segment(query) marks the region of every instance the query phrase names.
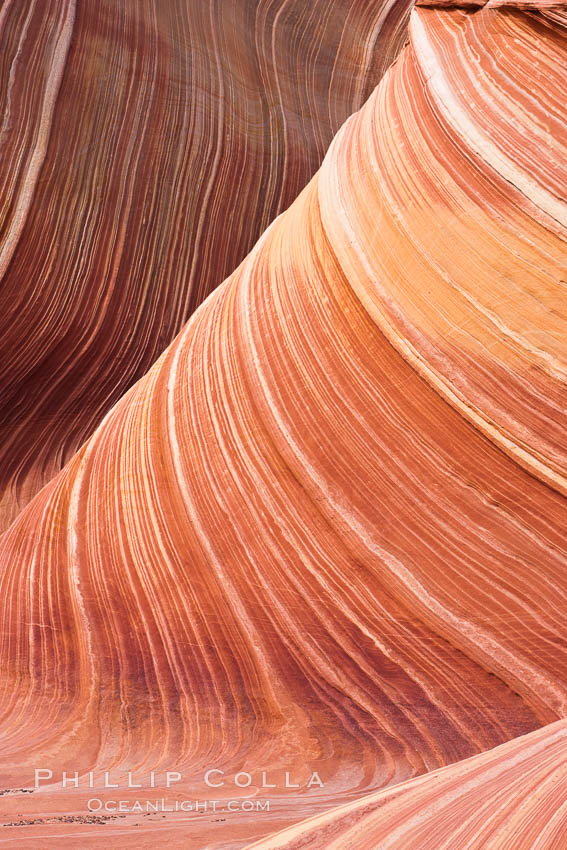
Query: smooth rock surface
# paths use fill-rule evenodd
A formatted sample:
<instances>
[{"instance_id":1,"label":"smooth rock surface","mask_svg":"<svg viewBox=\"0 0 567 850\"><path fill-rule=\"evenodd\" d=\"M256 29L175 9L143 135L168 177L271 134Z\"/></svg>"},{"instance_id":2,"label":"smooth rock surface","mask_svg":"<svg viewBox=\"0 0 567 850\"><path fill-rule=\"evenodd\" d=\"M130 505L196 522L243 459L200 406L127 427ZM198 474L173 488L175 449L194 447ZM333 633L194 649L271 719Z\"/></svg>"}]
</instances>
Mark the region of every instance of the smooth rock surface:
<instances>
[{"instance_id":1,"label":"smooth rock surface","mask_svg":"<svg viewBox=\"0 0 567 850\"><path fill-rule=\"evenodd\" d=\"M517 818L524 822L526 788L541 789L539 848L557 848L565 777L550 791L545 774L564 753L567 709L567 533L565 395L567 290L565 286L565 33L557 19L533 10L418 8L411 14L410 41L363 108L343 125L318 172L288 211L273 223L238 269L206 300L144 378L127 393L61 473L27 507L0 540L0 664L2 671L2 788L26 788L35 767L84 772L178 770L185 776L178 792L203 798L202 774L210 767L224 770L226 798L238 771L278 775L272 811L259 815L126 817L93 824L48 819L84 816L89 791L52 788L0 797L8 824L19 814L37 822L2 829L1 839L32 847L92 845L135 846L144 827L150 840L173 846L235 848L344 803L352 806L323 818L324 833L308 824L280 839L296 849L296 834L318 846L350 847L349 828L370 846L403 832L414 848L431 827L455 850L483 825L470 806L490 806L501 793L507 819L516 817L507 777L517 783ZM509 833L492 823L489 847L532 850L532 843L509 844ZM301 787L291 793L281 786L287 770ZM379 819L382 802L392 808L395 826ZM458 763L519 737L518 741L471 762ZM434 808L417 824L410 819L422 804ZM306 788L312 771L319 773L324 787ZM267 797L256 778L247 795ZM478 777L478 790L467 794L470 772ZM450 764L446 772L413 779ZM446 790L435 804L436 784Z\"/></svg>"}]
</instances>

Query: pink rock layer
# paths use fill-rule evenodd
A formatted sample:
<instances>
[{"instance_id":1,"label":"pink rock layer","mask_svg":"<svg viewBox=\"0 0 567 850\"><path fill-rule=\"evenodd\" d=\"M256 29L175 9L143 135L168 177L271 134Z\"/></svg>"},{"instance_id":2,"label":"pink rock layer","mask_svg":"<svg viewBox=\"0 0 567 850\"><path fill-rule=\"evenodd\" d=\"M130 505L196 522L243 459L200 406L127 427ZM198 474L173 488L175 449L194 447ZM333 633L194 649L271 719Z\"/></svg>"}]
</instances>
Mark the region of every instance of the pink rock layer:
<instances>
[{"instance_id":1,"label":"pink rock layer","mask_svg":"<svg viewBox=\"0 0 567 850\"><path fill-rule=\"evenodd\" d=\"M274 217L287 207L316 171L333 136L347 117L365 101L405 40L410 0L229 0L3 0L0 11L0 375L0 527L3 531L29 499L62 468L124 392L147 371L203 299L233 271Z\"/></svg>"},{"instance_id":2,"label":"pink rock layer","mask_svg":"<svg viewBox=\"0 0 567 850\"><path fill-rule=\"evenodd\" d=\"M557 20L537 11L420 8L412 13L409 43L362 110L343 125L317 174L288 211L274 222L239 268L207 299L145 377L126 394L64 470L31 502L0 540L3 787L26 788L36 767L80 771L183 771L185 794L197 794L206 768L222 768L229 783L239 771L291 772L301 789L290 795L279 783L270 815L175 819L181 846L236 847L312 814L488 750L567 715L567 535L565 396L567 290L565 286L565 84L566 32ZM44 792L3 796L3 810L34 822L1 831L37 847L51 840L135 844L140 828L131 816L105 826L45 821L46 806L60 818L85 817L85 792L60 791L54 786ZM173 842L172 820L152 832ZM306 787L314 770L324 786Z\"/></svg>"},{"instance_id":3,"label":"pink rock layer","mask_svg":"<svg viewBox=\"0 0 567 850\"><path fill-rule=\"evenodd\" d=\"M360 850L448 850L465 847L469 850L516 850L524 848L531 850L560 850L566 846L567 824L567 721L561 721L500 746L493 750L372 795L250 846L250 850L343 850L348 847Z\"/></svg>"}]
</instances>

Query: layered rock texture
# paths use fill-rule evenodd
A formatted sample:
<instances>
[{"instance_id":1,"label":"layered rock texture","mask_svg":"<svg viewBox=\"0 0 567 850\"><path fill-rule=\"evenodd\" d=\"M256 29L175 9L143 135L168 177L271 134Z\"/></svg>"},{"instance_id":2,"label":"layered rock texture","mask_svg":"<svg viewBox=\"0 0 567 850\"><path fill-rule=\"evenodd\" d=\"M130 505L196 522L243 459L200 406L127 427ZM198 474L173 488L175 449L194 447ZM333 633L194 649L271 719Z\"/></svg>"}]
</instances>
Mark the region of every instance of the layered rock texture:
<instances>
[{"instance_id":1,"label":"layered rock texture","mask_svg":"<svg viewBox=\"0 0 567 850\"><path fill-rule=\"evenodd\" d=\"M264 847L561 848L564 844L567 691L566 280L565 276L566 80L567 36L561 9L544 10L525 1L523 8L415 8L410 18L410 40L363 108L342 126L317 173L286 213L275 220L236 271L205 301L143 379L130 389L59 475L26 507L0 540L3 787L26 788L36 766L54 769L53 784L28 795L8 794L0 802L3 811L26 814L28 824L1 830L31 846L139 845L141 829L164 846L237 848L262 837ZM180 771L184 796L208 793L201 780L208 768L222 770L227 783L217 794L273 798L270 812L118 818L101 827L79 821L91 791L58 787L59 773ZM267 840L266 835L311 815L319 819ZM267 794L258 779L262 770L281 778ZM241 770L253 774L253 784L235 792ZM299 788L283 788L286 771ZM323 785L308 782L315 770Z\"/></svg>"},{"instance_id":2,"label":"layered rock texture","mask_svg":"<svg viewBox=\"0 0 567 850\"><path fill-rule=\"evenodd\" d=\"M363 104L403 43L410 0L162 0L5 0L0 5L0 290L0 527L4 530L21 508L69 459L122 394L147 371L201 301L233 271L274 217L289 205L317 169L332 138L346 118Z\"/></svg>"},{"instance_id":3,"label":"layered rock texture","mask_svg":"<svg viewBox=\"0 0 567 850\"><path fill-rule=\"evenodd\" d=\"M259 850L293 850L297 848L335 850L352 847L361 850L448 850L454 848L529 848L535 850L564 847L567 828L567 724L563 721L501 746L491 751L388 789L309 821L251 846Z\"/></svg>"}]
</instances>

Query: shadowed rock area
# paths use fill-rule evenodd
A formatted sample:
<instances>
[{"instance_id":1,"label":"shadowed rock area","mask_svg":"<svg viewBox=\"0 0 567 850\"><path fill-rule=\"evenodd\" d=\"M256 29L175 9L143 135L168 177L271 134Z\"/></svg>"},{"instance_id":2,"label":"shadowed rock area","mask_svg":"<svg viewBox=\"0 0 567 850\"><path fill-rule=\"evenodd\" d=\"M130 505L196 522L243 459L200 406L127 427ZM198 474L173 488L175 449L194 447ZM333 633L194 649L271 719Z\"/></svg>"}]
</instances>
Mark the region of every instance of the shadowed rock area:
<instances>
[{"instance_id":1,"label":"shadowed rock area","mask_svg":"<svg viewBox=\"0 0 567 850\"><path fill-rule=\"evenodd\" d=\"M235 269L270 222L289 206L319 166L332 138L346 118L363 104L406 39L408 0L179 0L6 0L0 7L0 355L0 528L5 529L29 499L61 469L121 395L149 369L203 299Z\"/></svg>"}]
</instances>

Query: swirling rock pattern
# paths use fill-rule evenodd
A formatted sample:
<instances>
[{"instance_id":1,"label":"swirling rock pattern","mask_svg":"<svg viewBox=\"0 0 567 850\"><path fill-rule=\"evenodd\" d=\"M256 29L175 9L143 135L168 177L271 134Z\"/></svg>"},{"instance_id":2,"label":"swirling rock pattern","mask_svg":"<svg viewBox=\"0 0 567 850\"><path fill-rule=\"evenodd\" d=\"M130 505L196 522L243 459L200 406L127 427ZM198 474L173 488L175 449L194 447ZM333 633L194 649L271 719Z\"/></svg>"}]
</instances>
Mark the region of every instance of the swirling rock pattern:
<instances>
[{"instance_id":1,"label":"swirling rock pattern","mask_svg":"<svg viewBox=\"0 0 567 850\"><path fill-rule=\"evenodd\" d=\"M404 41L410 1L321 0L117 0L4 0L0 8L0 356L3 366L0 387L0 522L3 530L25 504L70 458L121 395L145 373L205 296L232 272L273 218L288 206L315 172L333 136L345 119L364 102Z\"/></svg>"},{"instance_id":2,"label":"swirling rock pattern","mask_svg":"<svg viewBox=\"0 0 567 850\"><path fill-rule=\"evenodd\" d=\"M243 769L293 770L303 790L291 799L276 789L280 809L262 822L237 816L226 826L182 818L155 835L183 847L202 828L194 846L236 846L300 818L472 756L567 716L565 429L565 202L565 32L557 20L537 10L421 8L411 14L410 41L363 108L340 129L318 173L286 213L273 223L238 269L204 303L144 378L130 390L61 473L31 502L1 539L1 641L4 785L23 787L40 758L70 771L183 769L190 790L205 767L220 767L228 778ZM488 783L523 764L538 784L565 744L562 724L438 776L447 796L474 776ZM382 802L400 807L400 823L432 795L437 776L429 776L352 810L370 847L376 833L365 821ZM35 847L55 834L63 847L72 833L30 824ZM138 841L131 818L115 829L116 847ZM450 846L464 847L475 825L463 819L461 833ZM318 770L325 788L304 789L311 770ZM325 821L340 835L345 823L340 811ZM79 796L52 792L68 812ZM42 812L40 794L27 798L26 811ZM542 847L554 847L555 833L542 826ZM561 794L542 794L551 817Z\"/></svg>"},{"instance_id":3,"label":"swirling rock pattern","mask_svg":"<svg viewBox=\"0 0 567 850\"><path fill-rule=\"evenodd\" d=\"M445 850L465 847L471 850L493 850L499 848L542 850L564 847L567 828L567 723L561 721L465 761L381 792L317 818L250 846L256 850L317 850L342 850L346 847L368 850Z\"/></svg>"}]
</instances>

